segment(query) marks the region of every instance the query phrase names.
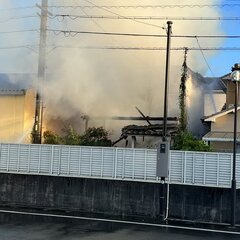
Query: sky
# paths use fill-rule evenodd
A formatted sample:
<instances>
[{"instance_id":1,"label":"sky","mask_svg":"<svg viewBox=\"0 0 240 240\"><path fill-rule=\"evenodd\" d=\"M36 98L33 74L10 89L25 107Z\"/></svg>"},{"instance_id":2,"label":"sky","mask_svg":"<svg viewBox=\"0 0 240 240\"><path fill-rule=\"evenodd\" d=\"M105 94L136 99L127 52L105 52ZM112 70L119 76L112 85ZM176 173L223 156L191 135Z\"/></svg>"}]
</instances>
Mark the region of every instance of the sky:
<instances>
[{"instance_id":1,"label":"sky","mask_svg":"<svg viewBox=\"0 0 240 240\"><path fill-rule=\"evenodd\" d=\"M48 32L47 43L48 47L46 61L46 70L51 76L45 87L45 101L50 107L46 110L56 117L60 116L64 118L74 117L75 113L111 116L115 115L137 115L135 105L148 115L162 115L163 95L163 88L165 73L165 65L166 51L118 50L81 49L80 47L103 47L110 46L119 47L156 48L161 47L166 49L166 38L135 37L81 34L72 37L67 34ZM38 52L40 19L37 14L40 10L34 7L36 3L40 4L41 0L0 0L0 73L36 73L38 65ZM87 6L110 5L131 5L135 6L144 5L172 5L172 8L112 8L108 9L98 8L93 9L87 8L83 9L75 8L48 8L53 15L58 14L112 16L161 16L185 18L196 17L240 17L240 0L141 0L120 0L116 1L108 0L49 0L49 6L58 5ZM145 20L113 19L90 19L48 18L48 29L107 32L157 34L166 35L166 20ZM240 62L239 51L188 51L187 65L194 71L209 77L218 77L229 73L234 63ZM194 36L207 35L240 35L239 21L180 21L174 20L172 34L177 35L190 35ZM182 49L181 51L171 51L170 75L169 110L170 114L179 110L178 105L179 83L184 53ZM172 47L193 47L197 48L212 47L240 47L239 39L206 39L172 38ZM219 4L239 4L238 6L212 7L176 7L175 4L188 5ZM29 32L5 33L9 31L17 31L21 30L37 30Z\"/></svg>"},{"instance_id":2,"label":"sky","mask_svg":"<svg viewBox=\"0 0 240 240\"><path fill-rule=\"evenodd\" d=\"M219 51L216 55L208 59L209 63L213 72L215 76L222 76L231 71L232 66L236 63L240 63L240 51ZM240 35L239 21L222 21L221 26L222 29L225 35ZM227 8L222 8L220 11L222 16L225 17L240 17L240 7L225 7ZM228 39L223 42L222 47L239 47L240 43L239 39ZM237 0L233 1L226 0L221 2L223 3L221 4L237 3L236 4L240 3L240 1ZM208 70L205 75L212 76L212 73Z\"/></svg>"},{"instance_id":3,"label":"sky","mask_svg":"<svg viewBox=\"0 0 240 240\"><path fill-rule=\"evenodd\" d=\"M220 76L225 74L231 70L231 68L235 63L240 61L239 57L239 51L218 51L215 53L211 53L205 52L209 68L205 62L205 68L193 69L194 70L206 76ZM39 19L35 18L20 19L6 22L3 21L13 16L35 15L39 11L36 9L28 9L12 11L1 11L3 14L0 21L0 30L4 31L14 29L18 30L19 29L38 28L39 24ZM39 0L0 0L0 9L24 7L27 6L33 6L37 3L42 2ZM218 21L221 29L224 35L240 35L239 21ZM240 0L216 0L210 1L204 0L202 1L186 0L181 2L181 4L240 4ZM222 17L240 17L240 6L225 7L217 9ZM21 43L25 43L24 40L27 39L29 43L38 44L38 37L36 33L31 34L25 33L20 34L13 34L10 36L14 38L22 39ZM225 39L219 47L236 47L240 46L239 39ZM29 54L27 49L23 51L13 50L8 51L0 50L5 53L0 52L0 56L6 54L12 54L13 58L19 54ZM56 0L49 0L49 5L54 4L67 5L72 1ZM13 62L10 60L0 68L1 71L14 71L10 66ZM90 5L85 1L76 0L71 2L77 5L77 4ZM169 1L155 1L156 4L162 3L163 4L174 4L173 0ZM148 5L151 1L143 0L145 1L136 1L141 5ZM206 28L209 22L202 22L202 28ZM119 1L127 5L131 5L130 1ZM94 3L101 5L102 1L93 0ZM0 43L3 46L11 44L5 44L1 38ZM18 64L20 72L21 70L21 65L25 71L23 64ZM107 0L106 3L110 5L112 1ZM181 34L189 34L187 30ZM29 57L28 61L32 61L32 57ZM207 46L205 43L202 47ZM174 24L178 24L177 20ZM104 15L102 11L100 14ZM174 25L173 27L173 34L174 32ZM191 8L189 8L190 12Z\"/></svg>"}]
</instances>

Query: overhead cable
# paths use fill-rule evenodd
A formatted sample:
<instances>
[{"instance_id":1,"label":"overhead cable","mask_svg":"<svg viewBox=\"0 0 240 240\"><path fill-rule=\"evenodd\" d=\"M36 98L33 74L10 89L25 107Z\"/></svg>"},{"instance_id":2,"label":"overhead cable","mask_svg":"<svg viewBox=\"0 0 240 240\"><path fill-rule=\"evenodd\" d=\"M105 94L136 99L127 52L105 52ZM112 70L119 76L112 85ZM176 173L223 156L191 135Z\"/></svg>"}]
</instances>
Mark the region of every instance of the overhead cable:
<instances>
[{"instance_id":1,"label":"overhead cable","mask_svg":"<svg viewBox=\"0 0 240 240\"><path fill-rule=\"evenodd\" d=\"M69 31L57 29L47 29L47 31L52 32L56 35L58 35L62 34L67 37L74 37L79 34L84 34L103 35L123 36L136 37L153 37L166 38L167 36L163 34L148 34L134 33L130 33L112 32L108 32L88 31L73 31L75 30ZM231 39L237 38L235 39L240 38L240 35L172 35L173 38L233 38Z\"/></svg>"},{"instance_id":2,"label":"overhead cable","mask_svg":"<svg viewBox=\"0 0 240 240\"><path fill-rule=\"evenodd\" d=\"M32 9L36 7L37 6L24 6L26 7L22 7L10 8L0 9L0 11L14 11L19 10Z\"/></svg>"},{"instance_id":3,"label":"overhead cable","mask_svg":"<svg viewBox=\"0 0 240 240\"><path fill-rule=\"evenodd\" d=\"M239 21L240 19L240 17L187 17L167 16L117 16L89 15L79 15L61 14L57 14L55 15L50 17L51 19L58 18L65 19L63 18L68 18L72 20L81 19L103 19L122 20L172 20L187 21L185 20L192 21Z\"/></svg>"},{"instance_id":4,"label":"overhead cable","mask_svg":"<svg viewBox=\"0 0 240 240\"><path fill-rule=\"evenodd\" d=\"M0 45L0 50L7 50L22 49L27 49L32 51L36 53L38 53L38 51L33 48L35 48L39 46L37 45L21 45L17 46L3 46L1 47Z\"/></svg>"},{"instance_id":5,"label":"overhead cable","mask_svg":"<svg viewBox=\"0 0 240 240\"><path fill-rule=\"evenodd\" d=\"M0 19L0 23L4 23L12 20L16 20L30 18L35 18L39 16L36 15L31 15L27 16L16 16L5 19Z\"/></svg>"},{"instance_id":6,"label":"overhead cable","mask_svg":"<svg viewBox=\"0 0 240 240\"><path fill-rule=\"evenodd\" d=\"M48 48L55 49L59 48L72 49L82 49L103 50L121 50L140 51L166 51L165 47L134 47L114 46L83 46L63 45L48 45ZM240 51L240 46L238 47L191 47L187 47L188 52L189 51ZM38 45L21 45L17 46L4 46L0 47L0 50L18 49L22 48L26 48L34 51L37 52L34 48L38 47ZM173 47L172 46L171 51L181 51L186 50L186 47ZM204 57L206 60L205 56Z\"/></svg>"},{"instance_id":7,"label":"overhead cable","mask_svg":"<svg viewBox=\"0 0 240 240\"><path fill-rule=\"evenodd\" d=\"M91 9L96 8L103 8L110 9L114 8L118 9L122 8L126 9L131 8L137 9L138 8L204 8L206 7L211 8L215 8L234 7L240 7L240 4L230 3L232 4L189 4L181 5L177 4L173 5L77 5L79 6L71 5L53 5L48 7L51 8L62 8L66 9L67 8L71 8L75 9L80 8L82 9L87 8Z\"/></svg>"},{"instance_id":8,"label":"overhead cable","mask_svg":"<svg viewBox=\"0 0 240 240\"><path fill-rule=\"evenodd\" d=\"M12 34L16 33L31 32L39 32L39 30L37 29L31 29L27 30L20 30L10 31L6 31L0 32L0 34Z\"/></svg>"},{"instance_id":9,"label":"overhead cable","mask_svg":"<svg viewBox=\"0 0 240 240\"><path fill-rule=\"evenodd\" d=\"M58 48L73 49L82 49L109 50L136 50L155 51L166 51L166 48L164 47L134 47L114 46L80 46L62 45L51 45L53 46L48 46L54 49ZM201 47L203 48L197 47L199 48L193 47L187 47L187 50L192 51L240 51L240 47L218 47L220 48L214 47ZM186 50L186 47L173 47L172 46L171 51L179 51Z\"/></svg>"},{"instance_id":10,"label":"overhead cable","mask_svg":"<svg viewBox=\"0 0 240 240\"><path fill-rule=\"evenodd\" d=\"M120 17L124 18L124 16L109 10L103 7L97 5L93 3L88 0L84 0L84 1L89 3L94 6L99 8L100 9L101 9L106 12L113 14ZM159 28L164 29L164 27L154 24L149 23L134 19L128 19L138 23L150 26Z\"/></svg>"},{"instance_id":11,"label":"overhead cable","mask_svg":"<svg viewBox=\"0 0 240 240\"><path fill-rule=\"evenodd\" d=\"M214 74L205 56L203 50L200 45L198 38L196 37L197 44L199 48L205 62L208 68L212 75L213 77L214 75Z\"/></svg>"}]
</instances>

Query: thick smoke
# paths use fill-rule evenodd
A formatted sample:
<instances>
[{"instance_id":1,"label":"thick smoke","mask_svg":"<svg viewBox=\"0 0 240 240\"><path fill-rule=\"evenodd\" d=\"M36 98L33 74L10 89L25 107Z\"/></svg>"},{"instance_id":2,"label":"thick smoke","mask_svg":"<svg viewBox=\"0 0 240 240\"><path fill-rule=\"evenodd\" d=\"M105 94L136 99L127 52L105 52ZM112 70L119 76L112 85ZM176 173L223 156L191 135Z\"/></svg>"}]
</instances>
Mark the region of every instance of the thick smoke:
<instances>
[{"instance_id":1,"label":"thick smoke","mask_svg":"<svg viewBox=\"0 0 240 240\"><path fill-rule=\"evenodd\" d=\"M162 115L162 109L165 67L165 51L137 51L68 49L60 48L53 51L48 57L48 70L53 76L47 80L46 97L49 106L54 107L55 116L71 117L77 112L84 113L96 116L127 115L136 115L135 105L139 107L145 113L151 115ZM73 38L57 37L50 34L48 39L53 39L55 44L60 46L113 46L166 47L166 39L162 38L127 37L115 36L78 35ZM117 32L151 33L166 34L166 30L129 20L77 20L73 21L65 19L65 25L59 21L58 25L65 29ZM181 16L185 17L200 16L219 16L218 10L210 8L165 8L147 9L139 8L135 9L108 9L120 15L143 16ZM173 26L173 34L178 35L222 34L218 22L184 21L174 21ZM176 115L179 80L181 72L181 66L183 59L183 52L172 51L171 56L169 100L170 98L170 115ZM188 59L189 66L193 69L203 73L207 69L203 58L199 52L190 52ZM69 9L70 14L91 15L114 15L101 9L94 10L84 9L84 12L80 10ZM192 46L198 47L196 39L172 39L172 47ZM202 46L215 46L221 43L217 41L205 41L201 39L199 41ZM160 26L166 26L166 21L151 21L143 20L143 22ZM112 1L94 1L94 4L104 5L113 4ZM159 4L159 1L148 1L148 4ZM131 1L131 5L139 5L139 1ZM116 5L126 4L126 1L120 1ZM68 5L76 3L76 1L67 1ZM169 4L169 1L161 1L161 4ZM92 5L88 2L81 1L85 5ZM172 6L180 1L171 1ZM180 4L188 4L187 0ZM199 5L199 0L194 2ZM215 3L220 1L210 1ZM67 107L63 107L65 103Z\"/></svg>"},{"instance_id":2,"label":"thick smoke","mask_svg":"<svg viewBox=\"0 0 240 240\"><path fill-rule=\"evenodd\" d=\"M74 37L56 36L52 33L48 33L48 40L49 50L53 48L47 55L47 77L45 83L44 101L46 106L45 110L47 118L55 118L68 119L78 115L86 114L94 116L119 116L138 115L135 106L139 108L147 115L163 116L163 110L165 63L165 51L136 51L83 49L70 47L99 46L148 47L166 47L166 38L161 38L88 35L79 34ZM78 19L74 20L58 18L49 20L48 27L57 29L87 31L140 33L155 34L166 34L166 29L161 29L166 26L166 20L140 20L146 24L130 20ZM193 17L202 17L206 16L219 17L219 11L215 8L186 8L145 8L91 9L86 8L82 10L77 8L57 9L49 9L53 14L98 15L115 16L119 15L130 16L166 16ZM222 34L219 21L204 22L200 21L173 21L173 35L207 35ZM179 81L181 73L181 67L183 60L183 52L171 51L169 98L169 115L178 117L178 101ZM122 0L116 2L112 1L72 1L50 1L49 4L58 5L92 5L91 3L98 5L140 5L189 4L189 1L164 1L150 0L146 2L135 0L130 1ZM188 57L188 65L194 70L203 74L208 70L200 52L189 52ZM196 39L174 39L172 41L172 47L198 47ZM200 46L220 46L221 42L217 40L207 40L199 39ZM207 4L222 3L216 0L214 1L191 1L191 4ZM150 26L151 24L158 25L159 27Z\"/></svg>"}]
</instances>

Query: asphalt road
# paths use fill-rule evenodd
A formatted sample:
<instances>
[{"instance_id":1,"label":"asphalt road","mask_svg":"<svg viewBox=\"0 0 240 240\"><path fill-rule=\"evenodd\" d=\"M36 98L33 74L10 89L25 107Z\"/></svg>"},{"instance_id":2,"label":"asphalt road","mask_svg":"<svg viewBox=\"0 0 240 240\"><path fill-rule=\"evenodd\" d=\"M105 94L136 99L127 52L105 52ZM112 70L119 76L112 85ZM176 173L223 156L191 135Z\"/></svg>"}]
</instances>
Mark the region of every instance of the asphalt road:
<instances>
[{"instance_id":1,"label":"asphalt road","mask_svg":"<svg viewBox=\"0 0 240 240\"><path fill-rule=\"evenodd\" d=\"M156 240L211 240L234 239L240 239L240 235L227 234L212 232L197 231L193 230L180 229L156 227L139 225L105 222L100 221L82 220L59 219L51 217L43 217L39 216L35 217L29 216L22 216L11 214L4 214L0 213L0 240L38 240L42 239L47 240L75 240L79 239L84 240Z\"/></svg>"}]
</instances>

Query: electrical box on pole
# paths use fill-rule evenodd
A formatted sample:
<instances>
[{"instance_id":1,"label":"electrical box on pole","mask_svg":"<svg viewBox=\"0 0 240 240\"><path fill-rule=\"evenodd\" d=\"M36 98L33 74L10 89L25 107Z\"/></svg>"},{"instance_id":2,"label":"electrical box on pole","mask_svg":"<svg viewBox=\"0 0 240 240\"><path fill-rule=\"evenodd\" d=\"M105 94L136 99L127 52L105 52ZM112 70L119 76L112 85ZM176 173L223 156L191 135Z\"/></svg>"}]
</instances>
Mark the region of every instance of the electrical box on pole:
<instances>
[{"instance_id":1,"label":"electrical box on pole","mask_svg":"<svg viewBox=\"0 0 240 240\"><path fill-rule=\"evenodd\" d=\"M160 142L157 147L157 163L156 172L156 176L162 179L163 180L165 180L165 178L168 178L169 172L169 157L170 143L167 141L162 141L164 142Z\"/></svg>"}]
</instances>

